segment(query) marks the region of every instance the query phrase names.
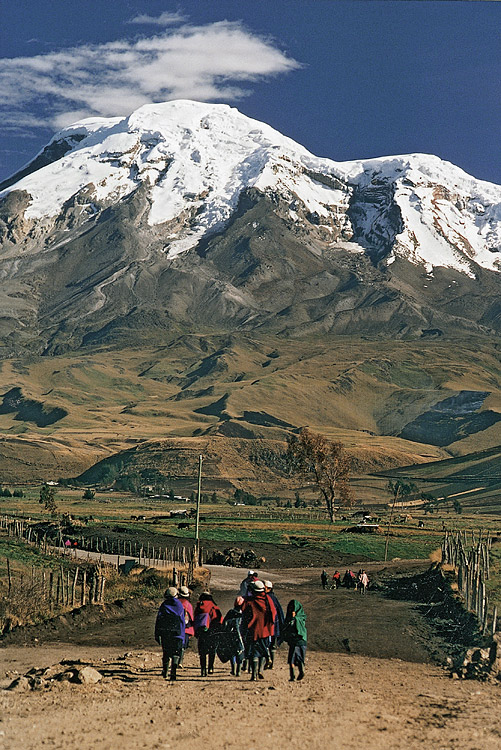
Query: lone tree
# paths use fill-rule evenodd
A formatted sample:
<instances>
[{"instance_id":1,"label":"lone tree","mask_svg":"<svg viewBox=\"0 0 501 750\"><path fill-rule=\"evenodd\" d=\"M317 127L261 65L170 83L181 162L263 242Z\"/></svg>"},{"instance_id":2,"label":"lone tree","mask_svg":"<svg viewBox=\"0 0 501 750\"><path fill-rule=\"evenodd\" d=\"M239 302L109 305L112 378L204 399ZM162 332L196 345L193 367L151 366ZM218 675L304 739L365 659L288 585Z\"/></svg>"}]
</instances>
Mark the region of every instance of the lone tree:
<instances>
[{"instance_id":1,"label":"lone tree","mask_svg":"<svg viewBox=\"0 0 501 750\"><path fill-rule=\"evenodd\" d=\"M291 471L295 472L316 485L325 503L330 522L334 523L334 502L347 506L353 504L353 496L349 485L350 465L350 459L346 454L342 443L330 441L324 436L303 428L297 436L289 437L287 455Z\"/></svg>"},{"instance_id":2,"label":"lone tree","mask_svg":"<svg viewBox=\"0 0 501 750\"><path fill-rule=\"evenodd\" d=\"M46 510L53 516L57 515L57 508L55 500L55 496L56 492L54 488L46 485L43 485L40 490L39 503L43 505Z\"/></svg>"},{"instance_id":3,"label":"lone tree","mask_svg":"<svg viewBox=\"0 0 501 750\"><path fill-rule=\"evenodd\" d=\"M387 561L389 541L391 526L395 507L398 500L403 497L415 492L417 488L415 484L411 482L405 482L399 479L395 481L389 481L387 487L388 492L392 494L392 501L388 523L385 544L384 561Z\"/></svg>"}]
</instances>

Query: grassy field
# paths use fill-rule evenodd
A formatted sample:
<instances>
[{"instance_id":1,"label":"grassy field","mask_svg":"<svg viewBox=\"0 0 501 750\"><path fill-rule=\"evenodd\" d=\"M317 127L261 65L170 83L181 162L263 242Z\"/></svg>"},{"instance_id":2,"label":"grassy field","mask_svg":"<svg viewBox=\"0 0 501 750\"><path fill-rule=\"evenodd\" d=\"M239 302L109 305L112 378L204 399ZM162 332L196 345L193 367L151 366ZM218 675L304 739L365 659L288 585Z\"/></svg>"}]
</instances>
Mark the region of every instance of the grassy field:
<instances>
[{"instance_id":1,"label":"grassy field","mask_svg":"<svg viewBox=\"0 0 501 750\"><path fill-rule=\"evenodd\" d=\"M202 539L218 542L223 546L257 544L261 543L307 547L376 559L383 559L388 516L388 509L379 506L380 532L376 534L351 533L345 530L359 523L359 517L353 515L358 509L340 511L334 524L328 522L321 507L298 509L278 508L272 503L262 506L233 506L226 503L201 504L201 517L200 534ZM160 537L166 535L190 543L194 536L194 524L192 519L189 528L178 528L180 518L168 518L170 511L192 509L194 505L160 499L142 498L126 493L97 493L92 500L83 500L81 490L57 488L56 501L59 515L66 514L81 520L80 525L85 535L99 534L104 527L127 534L129 538L135 535ZM499 529L499 520L491 515L443 513L425 515L421 509L414 509L412 515L396 513L392 523L388 556L404 558L425 558L442 543L443 528L483 530L495 535ZM38 520L50 518L39 502L39 487L24 489L24 498L1 498L0 513L12 514ZM132 520L131 516L145 516L144 520ZM424 524L424 528L417 528L420 521Z\"/></svg>"},{"instance_id":2,"label":"grassy field","mask_svg":"<svg viewBox=\"0 0 501 750\"><path fill-rule=\"evenodd\" d=\"M356 473L425 462L489 448L501 444L501 422L474 433L456 434L454 444L446 448L399 438L402 429L441 400L464 389L489 393L483 409L501 412L501 368L493 342L487 339L450 341L386 342L327 336L297 340L245 334L183 335L156 347L87 350L85 357L73 355L2 361L0 369L0 395L19 387L24 397L40 404L46 413L55 408L67 410L67 415L47 426L38 426L32 417L0 409L0 458L2 465L0 481L30 481L75 476L102 459L145 443L168 439L194 454L206 445L216 446L213 480L248 483L255 493L261 482L280 482L262 466L256 471L243 446L253 440L284 441L287 427L308 426L343 442L353 457Z\"/></svg>"},{"instance_id":3,"label":"grassy field","mask_svg":"<svg viewBox=\"0 0 501 750\"><path fill-rule=\"evenodd\" d=\"M256 550L258 555L271 548L288 551L288 561L300 554L301 566L319 565L321 560L383 560L389 511L385 510L380 514L380 534L363 534L346 531L360 520L348 513L333 524L328 523L319 508L292 509L278 508L271 504L264 506L231 506L226 503L201 505L201 545L213 549L232 547ZM179 520L167 517L171 509L186 509L186 504L169 502L163 499L140 498L126 493L99 493L91 500L83 500L81 490L57 488L56 502L60 518L64 513L81 519L74 535L79 536L139 541L144 547L147 541L154 546L171 546L174 540L189 547L194 542L194 523L187 529L178 527ZM501 539L497 534L499 527L498 519L492 515L436 513L428 516L419 511L410 516L396 515L389 538L388 559L427 559L440 548L443 537L443 528L471 530L478 536L479 530L489 531L494 539L491 554L491 579L486 583L491 604L501 606ZM60 567L60 558L47 557L34 548L14 539L0 536L0 575L5 590L6 572L6 557L10 559L13 575L28 581L32 567ZM39 486L26 489L24 498L1 498L0 514L10 514L34 520L47 520L51 518L38 502ZM152 579L133 586L135 593L147 596L152 591L157 594L163 583ZM114 596L129 595L120 577L114 576L109 590ZM141 520L131 520L132 515L146 516ZM340 562L329 567L344 567ZM420 520L424 523L424 528L417 527ZM63 559L63 565L71 564Z\"/></svg>"}]
</instances>

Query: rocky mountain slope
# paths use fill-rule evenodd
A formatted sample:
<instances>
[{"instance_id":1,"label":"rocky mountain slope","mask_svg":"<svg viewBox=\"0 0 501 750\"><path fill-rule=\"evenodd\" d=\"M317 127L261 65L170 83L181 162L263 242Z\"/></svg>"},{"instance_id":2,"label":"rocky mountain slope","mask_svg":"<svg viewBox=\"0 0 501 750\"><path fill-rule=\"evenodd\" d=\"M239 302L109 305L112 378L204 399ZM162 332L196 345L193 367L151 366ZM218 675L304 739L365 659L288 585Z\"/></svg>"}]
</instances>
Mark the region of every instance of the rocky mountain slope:
<instances>
[{"instance_id":1,"label":"rocky mountain slope","mask_svg":"<svg viewBox=\"0 0 501 750\"><path fill-rule=\"evenodd\" d=\"M227 106L177 101L144 106L127 118L85 120L61 131L32 163L0 187L0 331L5 355L25 349L51 355L90 344L154 342L178 331L264 331L291 338L320 333L401 337L437 336L469 332L491 335L501 327L499 300L501 261L501 187L478 181L438 157L418 154L342 163L316 157L285 136Z\"/></svg>"}]
</instances>

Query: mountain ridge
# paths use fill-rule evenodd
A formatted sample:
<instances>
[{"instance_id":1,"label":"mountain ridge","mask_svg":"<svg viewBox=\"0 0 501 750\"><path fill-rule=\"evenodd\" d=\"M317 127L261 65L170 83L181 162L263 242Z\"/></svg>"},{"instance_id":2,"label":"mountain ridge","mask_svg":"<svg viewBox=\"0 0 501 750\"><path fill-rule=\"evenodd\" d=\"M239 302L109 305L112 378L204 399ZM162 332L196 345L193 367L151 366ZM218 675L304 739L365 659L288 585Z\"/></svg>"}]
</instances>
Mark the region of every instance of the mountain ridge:
<instances>
[{"instance_id":1,"label":"mountain ridge","mask_svg":"<svg viewBox=\"0 0 501 750\"><path fill-rule=\"evenodd\" d=\"M0 331L6 343L5 354L33 347L37 353L53 354L101 342L120 341L142 331L171 332L196 326L218 331L263 329L281 336L302 336L325 332L407 337L466 333L497 334L501 325L501 309L498 302L501 277L501 187L475 179L438 157L419 154L344 162L316 157L287 137L225 105L180 101L144 106L126 118L92 118L64 129L0 193Z\"/></svg>"}]
</instances>

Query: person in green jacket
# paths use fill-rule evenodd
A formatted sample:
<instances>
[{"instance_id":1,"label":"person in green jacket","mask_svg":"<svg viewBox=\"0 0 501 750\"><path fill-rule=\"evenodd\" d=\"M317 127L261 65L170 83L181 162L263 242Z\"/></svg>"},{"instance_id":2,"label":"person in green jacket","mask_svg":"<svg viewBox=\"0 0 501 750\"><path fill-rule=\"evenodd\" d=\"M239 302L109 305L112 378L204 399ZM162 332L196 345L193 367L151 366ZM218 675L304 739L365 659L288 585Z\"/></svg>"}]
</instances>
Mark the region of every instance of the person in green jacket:
<instances>
[{"instance_id":1,"label":"person in green jacket","mask_svg":"<svg viewBox=\"0 0 501 750\"><path fill-rule=\"evenodd\" d=\"M304 679L304 671L307 641L306 614L301 604L298 600L291 600L288 605L284 625L283 640L289 644L288 660L290 675L290 681L296 681L294 667L298 667L298 680Z\"/></svg>"}]
</instances>

